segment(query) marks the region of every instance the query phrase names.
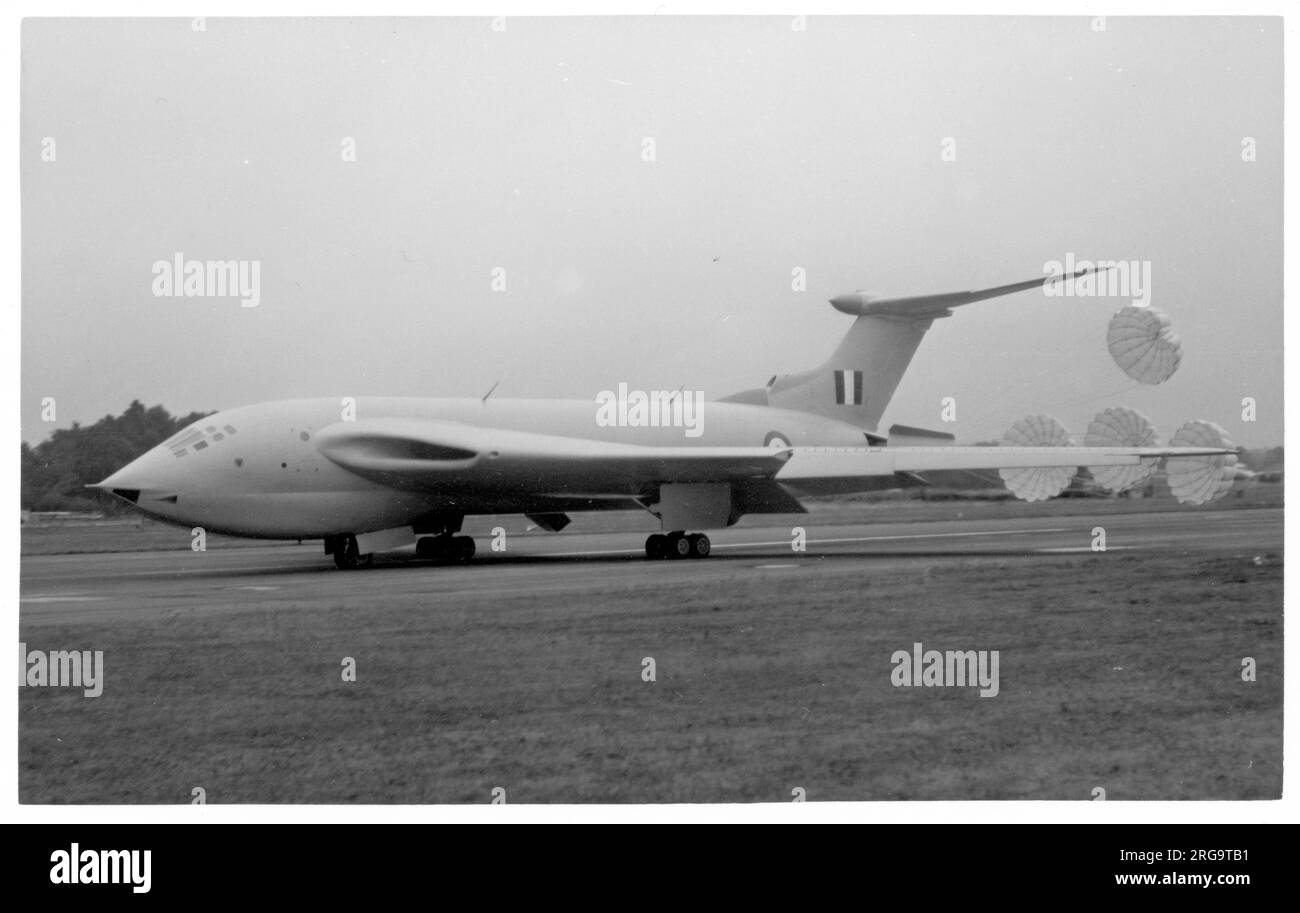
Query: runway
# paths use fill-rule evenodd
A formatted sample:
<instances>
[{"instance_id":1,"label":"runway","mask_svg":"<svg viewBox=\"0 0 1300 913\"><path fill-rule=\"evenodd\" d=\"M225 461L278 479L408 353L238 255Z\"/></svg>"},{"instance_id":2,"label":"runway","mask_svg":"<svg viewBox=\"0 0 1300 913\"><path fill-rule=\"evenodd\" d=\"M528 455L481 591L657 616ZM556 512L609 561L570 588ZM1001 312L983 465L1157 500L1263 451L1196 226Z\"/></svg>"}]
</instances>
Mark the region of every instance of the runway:
<instances>
[{"instance_id":1,"label":"runway","mask_svg":"<svg viewBox=\"0 0 1300 913\"><path fill-rule=\"evenodd\" d=\"M490 538L479 537L477 557L468 566L433 566L401 552L378 556L372 568L340 573L316 542L193 551L185 550L25 557L21 563L21 618L25 625L245 610L306 601L310 606L349 600L437 597L441 601L471 596L581 593L619 583L632 587L652 587L667 580L706 587L723 585L738 574L797 575L826 570L867 573L996 559L1017 560L1029 571L1036 556L1094 556L1095 528L1105 529L1106 554L1186 551L1249 555L1283 551L1282 509L1213 512L1112 514L1108 516L833 525L817 526L805 519L805 552L794 551L792 526L751 526L712 533L714 554L706 560L646 561L643 554L644 533L536 533L507 537L504 551L493 552Z\"/></svg>"}]
</instances>

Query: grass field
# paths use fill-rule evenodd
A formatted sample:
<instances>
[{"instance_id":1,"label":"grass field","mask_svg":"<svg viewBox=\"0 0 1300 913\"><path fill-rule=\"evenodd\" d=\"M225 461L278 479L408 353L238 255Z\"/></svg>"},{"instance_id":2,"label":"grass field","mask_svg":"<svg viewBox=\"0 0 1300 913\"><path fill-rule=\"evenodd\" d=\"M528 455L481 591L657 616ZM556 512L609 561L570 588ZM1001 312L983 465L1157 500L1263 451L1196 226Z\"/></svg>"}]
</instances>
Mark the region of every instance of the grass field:
<instances>
[{"instance_id":1,"label":"grass field","mask_svg":"<svg viewBox=\"0 0 1300 913\"><path fill-rule=\"evenodd\" d=\"M724 593L708 593L667 576L653 590L621 583L617 572L578 603L571 594L467 595L442 602L377 594L365 604L278 602L273 608L141 622L22 625L22 638L104 648L112 685L93 701L67 689L20 688L19 797L25 803L187 803L198 786L212 803L484 803L502 786L510 802L784 802L801 786L810 800L927 799L1089 799L1097 786L1111 799L1260 799L1280 796L1282 770L1282 558L1171 553L956 561L865 573L859 561L820 558L814 572L763 573L740 566ZM962 688L894 688L890 654L919 640L928 647L1000 650L1001 694L991 699ZM340 660L355 657L359 680L342 682ZM1258 681L1241 681L1241 658L1257 660ZM654 657L658 681L642 681L642 658Z\"/></svg>"}]
</instances>

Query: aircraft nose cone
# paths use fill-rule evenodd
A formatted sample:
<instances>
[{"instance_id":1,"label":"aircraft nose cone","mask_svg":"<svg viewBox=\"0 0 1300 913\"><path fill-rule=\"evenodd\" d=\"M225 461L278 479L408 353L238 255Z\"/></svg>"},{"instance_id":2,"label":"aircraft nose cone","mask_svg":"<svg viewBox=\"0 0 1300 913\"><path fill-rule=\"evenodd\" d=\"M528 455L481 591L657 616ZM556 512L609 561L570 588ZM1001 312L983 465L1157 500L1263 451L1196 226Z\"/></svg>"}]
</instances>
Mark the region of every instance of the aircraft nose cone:
<instances>
[{"instance_id":1,"label":"aircraft nose cone","mask_svg":"<svg viewBox=\"0 0 1300 913\"><path fill-rule=\"evenodd\" d=\"M134 504L138 502L142 491L159 489L168 486L169 481L166 461L173 456L162 447L156 447L112 474L102 481L88 487L105 490Z\"/></svg>"},{"instance_id":2,"label":"aircraft nose cone","mask_svg":"<svg viewBox=\"0 0 1300 913\"><path fill-rule=\"evenodd\" d=\"M146 487L145 482L146 473L142 464L146 463L146 457L138 458L91 487L107 490L123 488L139 488Z\"/></svg>"}]
</instances>

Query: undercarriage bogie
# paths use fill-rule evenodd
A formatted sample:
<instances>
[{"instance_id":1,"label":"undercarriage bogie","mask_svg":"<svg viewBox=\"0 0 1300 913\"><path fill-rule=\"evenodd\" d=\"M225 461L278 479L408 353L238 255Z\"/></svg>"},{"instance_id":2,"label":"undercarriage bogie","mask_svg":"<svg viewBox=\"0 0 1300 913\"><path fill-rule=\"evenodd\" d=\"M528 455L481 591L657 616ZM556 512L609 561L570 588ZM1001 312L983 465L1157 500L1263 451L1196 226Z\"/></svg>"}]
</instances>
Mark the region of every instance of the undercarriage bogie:
<instances>
[{"instance_id":1,"label":"undercarriage bogie","mask_svg":"<svg viewBox=\"0 0 1300 913\"><path fill-rule=\"evenodd\" d=\"M416 539L416 557L440 563L466 563L473 557L477 549L473 537L443 534L422 536ZM363 552L358 544L359 538L364 542L366 538L351 534L341 534L324 537L324 553L333 556L336 566L340 569L349 570L369 566L373 560L374 552Z\"/></svg>"},{"instance_id":2,"label":"undercarriage bogie","mask_svg":"<svg viewBox=\"0 0 1300 913\"><path fill-rule=\"evenodd\" d=\"M653 534L646 540L645 549L647 558L652 559L701 558L708 557L711 552L711 543L708 536L703 534L689 534L679 531L666 534Z\"/></svg>"}]
</instances>

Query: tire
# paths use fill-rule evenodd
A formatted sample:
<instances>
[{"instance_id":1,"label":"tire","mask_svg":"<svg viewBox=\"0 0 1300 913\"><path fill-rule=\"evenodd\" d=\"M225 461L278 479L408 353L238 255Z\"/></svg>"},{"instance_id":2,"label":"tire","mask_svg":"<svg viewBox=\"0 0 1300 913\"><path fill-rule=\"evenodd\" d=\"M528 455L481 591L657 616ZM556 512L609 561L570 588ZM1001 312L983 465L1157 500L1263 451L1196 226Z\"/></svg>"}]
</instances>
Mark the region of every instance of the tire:
<instances>
[{"instance_id":1,"label":"tire","mask_svg":"<svg viewBox=\"0 0 1300 913\"><path fill-rule=\"evenodd\" d=\"M691 557L696 558L705 558L709 556L711 552L711 542L708 536L703 534L699 534L691 537Z\"/></svg>"},{"instance_id":2,"label":"tire","mask_svg":"<svg viewBox=\"0 0 1300 913\"><path fill-rule=\"evenodd\" d=\"M362 557L359 553L356 538L352 535L340 536L336 542L333 555L336 567L342 570L348 570L355 569L362 565Z\"/></svg>"},{"instance_id":3,"label":"tire","mask_svg":"<svg viewBox=\"0 0 1300 913\"><path fill-rule=\"evenodd\" d=\"M668 548L670 557L675 558L685 558L690 556L692 552L692 545L691 538L680 534L669 537Z\"/></svg>"},{"instance_id":4,"label":"tire","mask_svg":"<svg viewBox=\"0 0 1300 913\"><path fill-rule=\"evenodd\" d=\"M658 560L666 557L665 538L659 534L653 534L647 538L645 545L645 551L647 559L654 560Z\"/></svg>"},{"instance_id":5,"label":"tire","mask_svg":"<svg viewBox=\"0 0 1300 913\"><path fill-rule=\"evenodd\" d=\"M452 552L455 556L456 560L462 562L467 562L471 560L476 552L476 545L474 539L470 537L455 537L452 543Z\"/></svg>"}]
</instances>

